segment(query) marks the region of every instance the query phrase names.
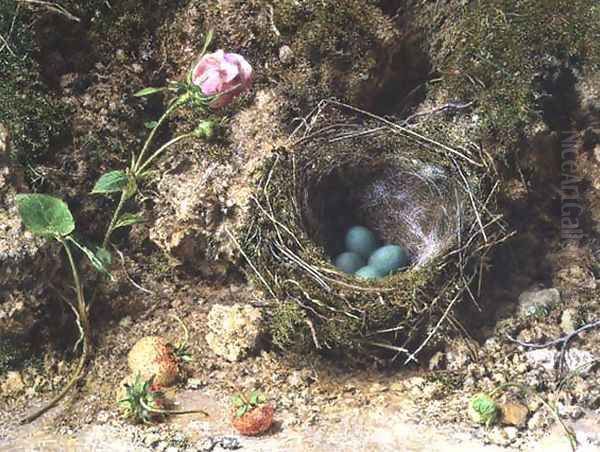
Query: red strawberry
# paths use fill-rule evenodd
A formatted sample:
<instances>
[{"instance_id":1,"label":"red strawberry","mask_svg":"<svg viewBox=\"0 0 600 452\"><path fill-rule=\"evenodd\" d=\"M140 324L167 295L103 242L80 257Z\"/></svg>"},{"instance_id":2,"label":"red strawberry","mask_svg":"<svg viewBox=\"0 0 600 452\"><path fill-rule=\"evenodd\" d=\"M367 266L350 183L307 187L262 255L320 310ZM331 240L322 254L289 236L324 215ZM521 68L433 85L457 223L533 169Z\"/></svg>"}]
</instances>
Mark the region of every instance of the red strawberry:
<instances>
[{"instance_id":1,"label":"red strawberry","mask_svg":"<svg viewBox=\"0 0 600 452\"><path fill-rule=\"evenodd\" d=\"M252 409L241 416L234 415L232 419L232 424L242 435L249 436L257 436L269 430L273 423L274 411L274 407L271 405L262 405Z\"/></svg>"}]
</instances>

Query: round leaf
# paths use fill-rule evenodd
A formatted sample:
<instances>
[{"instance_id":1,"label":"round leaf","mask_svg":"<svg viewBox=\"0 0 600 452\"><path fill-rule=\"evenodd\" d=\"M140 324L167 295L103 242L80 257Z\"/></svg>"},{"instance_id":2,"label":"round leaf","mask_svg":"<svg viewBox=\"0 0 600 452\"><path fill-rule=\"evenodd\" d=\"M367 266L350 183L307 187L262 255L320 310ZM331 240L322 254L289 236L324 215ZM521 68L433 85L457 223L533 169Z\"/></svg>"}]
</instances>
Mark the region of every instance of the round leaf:
<instances>
[{"instance_id":1,"label":"round leaf","mask_svg":"<svg viewBox=\"0 0 600 452\"><path fill-rule=\"evenodd\" d=\"M75 222L69 208L65 202L58 198L42 194L21 194L16 196L16 202L20 216L26 228L31 232L36 235L47 237L64 237L71 233L75 228Z\"/></svg>"}]
</instances>

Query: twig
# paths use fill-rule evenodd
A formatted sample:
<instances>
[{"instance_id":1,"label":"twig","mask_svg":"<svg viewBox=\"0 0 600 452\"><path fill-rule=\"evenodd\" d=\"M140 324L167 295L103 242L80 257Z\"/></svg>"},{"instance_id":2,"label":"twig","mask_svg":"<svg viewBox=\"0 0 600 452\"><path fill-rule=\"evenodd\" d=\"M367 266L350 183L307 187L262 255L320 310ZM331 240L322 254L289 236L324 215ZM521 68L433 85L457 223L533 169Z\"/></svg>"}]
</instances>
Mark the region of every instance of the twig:
<instances>
[{"instance_id":1,"label":"twig","mask_svg":"<svg viewBox=\"0 0 600 452\"><path fill-rule=\"evenodd\" d=\"M113 244L113 248L119 256L120 258L123 270L127 278L132 285L141 291L151 295L155 295L155 292L145 288L138 284L132 279L127 270L125 264L124 256L122 252Z\"/></svg>"},{"instance_id":2,"label":"twig","mask_svg":"<svg viewBox=\"0 0 600 452\"><path fill-rule=\"evenodd\" d=\"M51 11L58 13L63 15L69 19L76 22L81 22L80 18L72 14L62 6L48 1L38 0L17 0L17 1L30 4L44 6Z\"/></svg>"},{"instance_id":3,"label":"twig","mask_svg":"<svg viewBox=\"0 0 600 452\"><path fill-rule=\"evenodd\" d=\"M206 411L200 410L166 410L154 408L145 403L143 400L140 400L140 404L143 408L149 412L159 414L175 415L190 414L200 413L207 417L210 417Z\"/></svg>"},{"instance_id":4,"label":"twig","mask_svg":"<svg viewBox=\"0 0 600 452\"><path fill-rule=\"evenodd\" d=\"M564 367L566 351L569 343L574 337L587 330L600 326L600 319L582 326L571 333L560 338L541 344L524 342L512 337L506 332L506 336L510 341L526 348L541 349L551 347L557 345L562 344L559 359L559 369L562 374Z\"/></svg>"},{"instance_id":5,"label":"twig","mask_svg":"<svg viewBox=\"0 0 600 452\"><path fill-rule=\"evenodd\" d=\"M424 112L416 113L406 118L402 123L403 125L408 126L411 121L419 117L432 115L440 112L465 109L470 107L474 104L474 100L465 104L453 103L448 103L440 107Z\"/></svg>"}]
</instances>

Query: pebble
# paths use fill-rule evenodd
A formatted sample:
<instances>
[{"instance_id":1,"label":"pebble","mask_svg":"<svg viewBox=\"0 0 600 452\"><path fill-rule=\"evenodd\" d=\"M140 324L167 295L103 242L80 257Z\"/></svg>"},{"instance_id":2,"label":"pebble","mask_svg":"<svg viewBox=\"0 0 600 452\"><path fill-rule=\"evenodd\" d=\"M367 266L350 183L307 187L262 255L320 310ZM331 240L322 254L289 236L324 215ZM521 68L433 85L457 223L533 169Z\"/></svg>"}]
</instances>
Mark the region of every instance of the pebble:
<instances>
[{"instance_id":1,"label":"pebble","mask_svg":"<svg viewBox=\"0 0 600 452\"><path fill-rule=\"evenodd\" d=\"M562 330L565 334L569 334L575 331L580 325L580 316L577 310L573 308L567 308L562 312L560 325Z\"/></svg>"},{"instance_id":2,"label":"pebble","mask_svg":"<svg viewBox=\"0 0 600 452\"><path fill-rule=\"evenodd\" d=\"M280 61L284 64L288 64L292 62L294 58L294 53L292 49L288 45L284 45L280 47L279 52L279 57Z\"/></svg>"},{"instance_id":3,"label":"pebble","mask_svg":"<svg viewBox=\"0 0 600 452\"><path fill-rule=\"evenodd\" d=\"M149 433L144 437L143 441L145 445L150 446L151 446L159 442L161 438L159 434L155 433Z\"/></svg>"},{"instance_id":4,"label":"pebble","mask_svg":"<svg viewBox=\"0 0 600 452\"><path fill-rule=\"evenodd\" d=\"M525 317L530 316L545 316L552 308L560 303L561 297L559 291L554 288L548 289L524 291L519 297L518 308L518 314Z\"/></svg>"},{"instance_id":5,"label":"pebble","mask_svg":"<svg viewBox=\"0 0 600 452\"><path fill-rule=\"evenodd\" d=\"M526 425L529 413L528 407L519 403L508 402L508 403L501 404L499 405L502 415L502 420L503 424L513 426L520 428L524 428Z\"/></svg>"},{"instance_id":6,"label":"pebble","mask_svg":"<svg viewBox=\"0 0 600 452\"><path fill-rule=\"evenodd\" d=\"M516 427L508 426L510 427L505 427L504 430L506 434L509 441L512 442L516 440L518 436L518 430Z\"/></svg>"},{"instance_id":7,"label":"pebble","mask_svg":"<svg viewBox=\"0 0 600 452\"><path fill-rule=\"evenodd\" d=\"M25 384L20 373L16 371L7 372L5 381L2 384L0 388L1 392L6 395L13 395L17 394L21 392L25 389Z\"/></svg>"}]
</instances>

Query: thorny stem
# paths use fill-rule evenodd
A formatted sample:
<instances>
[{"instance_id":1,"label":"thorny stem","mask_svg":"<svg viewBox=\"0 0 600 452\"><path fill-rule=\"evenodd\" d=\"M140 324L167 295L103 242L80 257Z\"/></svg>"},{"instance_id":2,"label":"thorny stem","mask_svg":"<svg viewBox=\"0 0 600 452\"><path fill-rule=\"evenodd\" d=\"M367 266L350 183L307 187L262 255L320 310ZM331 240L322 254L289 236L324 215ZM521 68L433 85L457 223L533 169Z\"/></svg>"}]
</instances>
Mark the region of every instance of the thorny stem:
<instances>
[{"instance_id":1,"label":"thorny stem","mask_svg":"<svg viewBox=\"0 0 600 452\"><path fill-rule=\"evenodd\" d=\"M77 298L77 312L82 333L82 340L83 350L77 367L72 377L60 393L44 406L32 414L24 418L19 422L23 424L31 422L46 412L58 403L69 392L71 388L77 384L82 377L84 368L91 350L91 329L84 295L76 265L69 247L66 241L60 239L68 257L76 290Z\"/></svg>"},{"instance_id":2,"label":"thorny stem","mask_svg":"<svg viewBox=\"0 0 600 452\"><path fill-rule=\"evenodd\" d=\"M161 414L173 415L190 414L198 413L202 414L207 417L210 417L208 413L202 410L164 410L151 407L144 402L144 400L140 399L140 405L146 410L152 413Z\"/></svg>"},{"instance_id":3,"label":"thorny stem","mask_svg":"<svg viewBox=\"0 0 600 452\"><path fill-rule=\"evenodd\" d=\"M142 173L138 169L147 150L155 135L162 124L170 115L182 105L182 103L176 100L165 112L159 119L155 127L151 131L140 153L138 158L134 162L132 166L132 173L137 174Z\"/></svg>"},{"instance_id":4,"label":"thorny stem","mask_svg":"<svg viewBox=\"0 0 600 452\"><path fill-rule=\"evenodd\" d=\"M142 173L148 167L152 161L162 153L165 149L178 142L184 139L194 136L194 132L190 132L179 136L169 141L156 150L141 166L137 169L135 174L138 175Z\"/></svg>"},{"instance_id":5,"label":"thorny stem","mask_svg":"<svg viewBox=\"0 0 600 452\"><path fill-rule=\"evenodd\" d=\"M108 227L105 234L102 244L102 248L106 248L110 239L110 237L114 229L116 223L123 207L125 203L127 196L126 191L122 191L120 197L119 202L112 217Z\"/></svg>"},{"instance_id":6,"label":"thorny stem","mask_svg":"<svg viewBox=\"0 0 600 452\"><path fill-rule=\"evenodd\" d=\"M489 393L489 396L493 398L495 394L508 388L513 387L525 393L533 394L552 414L564 430L573 452L575 452L577 447L577 438L573 430L564 423L556 409L551 406L547 401L529 387L525 385L514 383L506 383L499 386Z\"/></svg>"}]
</instances>

